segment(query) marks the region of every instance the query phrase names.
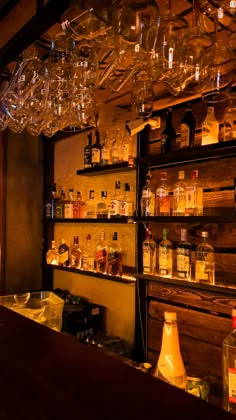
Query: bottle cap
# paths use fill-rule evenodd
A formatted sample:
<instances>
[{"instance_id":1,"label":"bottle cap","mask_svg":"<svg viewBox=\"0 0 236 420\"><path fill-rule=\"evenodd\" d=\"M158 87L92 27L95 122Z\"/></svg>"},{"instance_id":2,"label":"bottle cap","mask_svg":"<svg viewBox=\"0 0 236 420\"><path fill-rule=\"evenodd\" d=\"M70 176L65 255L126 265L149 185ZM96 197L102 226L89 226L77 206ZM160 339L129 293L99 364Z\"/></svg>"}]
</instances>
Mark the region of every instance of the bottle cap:
<instances>
[{"instance_id":1,"label":"bottle cap","mask_svg":"<svg viewBox=\"0 0 236 420\"><path fill-rule=\"evenodd\" d=\"M164 319L167 321L176 321L177 319L177 313L173 311L165 311L164 314Z\"/></svg>"},{"instance_id":2,"label":"bottle cap","mask_svg":"<svg viewBox=\"0 0 236 420\"><path fill-rule=\"evenodd\" d=\"M206 231L202 231L201 233L201 237L203 237L207 238L208 236L208 232Z\"/></svg>"}]
</instances>

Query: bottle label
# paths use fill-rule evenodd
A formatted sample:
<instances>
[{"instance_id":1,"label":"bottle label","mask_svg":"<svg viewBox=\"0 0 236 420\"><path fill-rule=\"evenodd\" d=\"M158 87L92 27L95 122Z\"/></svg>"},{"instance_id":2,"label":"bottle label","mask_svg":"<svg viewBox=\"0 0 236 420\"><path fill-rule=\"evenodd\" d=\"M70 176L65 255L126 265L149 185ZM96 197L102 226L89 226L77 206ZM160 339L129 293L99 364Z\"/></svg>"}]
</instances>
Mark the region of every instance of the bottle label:
<instances>
[{"instance_id":1,"label":"bottle label","mask_svg":"<svg viewBox=\"0 0 236 420\"><path fill-rule=\"evenodd\" d=\"M154 216L155 208L155 201L154 194L150 196L149 194L148 196L144 195L142 197L142 216Z\"/></svg>"},{"instance_id":2,"label":"bottle label","mask_svg":"<svg viewBox=\"0 0 236 420\"><path fill-rule=\"evenodd\" d=\"M174 215L184 215L185 211L186 200L186 196L185 189L181 187L176 187L173 192L174 200L174 206L173 211Z\"/></svg>"},{"instance_id":3,"label":"bottle label","mask_svg":"<svg viewBox=\"0 0 236 420\"><path fill-rule=\"evenodd\" d=\"M190 270L190 256L185 254L188 252L189 254L189 250L183 249L177 249L177 267L178 277L181 278L185 279L188 277ZM185 253L184 255L182 252L182 251Z\"/></svg>"},{"instance_id":4,"label":"bottle label","mask_svg":"<svg viewBox=\"0 0 236 420\"><path fill-rule=\"evenodd\" d=\"M112 199L114 200L111 200L110 205L110 215L113 216L119 215L120 207L120 201L116 199Z\"/></svg>"},{"instance_id":5,"label":"bottle label","mask_svg":"<svg viewBox=\"0 0 236 420\"><path fill-rule=\"evenodd\" d=\"M187 186L186 189L186 207L185 211L186 215L194 215L194 211L196 207L196 190L195 186Z\"/></svg>"},{"instance_id":6,"label":"bottle label","mask_svg":"<svg viewBox=\"0 0 236 420\"><path fill-rule=\"evenodd\" d=\"M102 262L106 262L107 258L107 252L105 248L103 249L102 249L96 252L96 261Z\"/></svg>"},{"instance_id":7,"label":"bottle label","mask_svg":"<svg viewBox=\"0 0 236 420\"><path fill-rule=\"evenodd\" d=\"M84 152L84 164L87 168L90 164L91 167L91 151L88 150Z\"/></svg>"},{"instance_id":8,"label":"bottle label","mask_svg":"<svg viewBox=\"0 0 236 420\"><path fill-rule=\"evenodd\" d=\"M228 371L228 377L229 385L228 389L229 395L229 401L233 403L236 403L236 369L234 368L229 368Z\"/></svg>"},{"instance_id":9,"label":"bottle label","mask_svg":"<svg viewBox=\"0 0 236 420\"><path fill-rule=\"evenodd\" d=\"M64 209L64 217L67 218L73 218L73 204L71 203L66 203Z\"/></svg>"},{"instance_id":10,"label":"bottle label","mask_svg":"<svg viewBox=\"0 0 236 420\"><path fill-rule=\"evenodd\" d=\"M212 121L206 120L208 121L204 121L202 127L202 140L201 144L203 145L212 144L218 142L219 138L219 125L218 121Z\"/></svg>"},{"instance_id":11,"label":"bottle label","mask_svg":"<svg viewBox=\"0 0 236 420\"><path fill-rule=\"evenodd\" d=\"M209 263L205 262L207 261L196 260L195 271L195 280L201 282L208 282L209 280ZM196 255L196 259L200 257Z\"/></svg>"},{"instance_id":12,"label":"bottle label","mask_svg":"<svg viewBox=\"0 0 236 420\"><path fill-rule=\"evenodd\" d=\"M102 148L101 155L101 160L103 163L104 164L108 164L109 162L109 153L110 155L109 149L105 148Z\"/></svg>"},{"instance_id":13,"label":"bottle label","mask_svg":"<svg viewBox=\"0 0 236 420\"><path fill-rule=\"evenodd\" d=\"M69 258L69 254L68 250L61 253L60 254L60 249L59 251L59 264L61 264L61 265L66 263L67 262Z\"/></svg>"},{"instance_id":14,"label":"bottle label","mask_svg":"<svg viewBox=\"0 0 236 420\"><path fill-rule=\"evenodd\" d=\"M166 191L166 190L160 187L161 188L158 188L156 195L156 215L170 215L170 197Z\"/></svg>"},{"instance_id":15,"label":"bottle label","mask_svg":"<svg viewBox=\"0 0 236 420\"><path fill-rule=\"evenodd\" d=\"M189 126L185 123L182 123L180 127L181 143L181 148L185 148L189 147L190 143L190 130Z\"/></svg>"},{"instance_id":16,"label":"bottle label","mask_svg":"<svg viewBox=\"0 0 236 420\"><path fill-rule=\"evenodd\" d=\"M164 246L159 246L159 271L160 275L171 275L172 273L172 249L168 248Z\"/></svg>"},{"instance_id":17,"label":"bottle label","mask_svg":"<svg viewBox=\"0 0 236 420\"><path fill-rule=\"evenodd\" d=\"M100 149L94 149L96 148L92 149L92 163L100 163L100 155L101 157Z\"/></svg>"},{"instance_id":18,"label":"bottle label","mask_svg":"<svg viewBox=\"0 0 236 420\"><path fill-rule=\"evenodd\" d=\"M152 271L152 255L150 247L146 245L143 245L143 272L146 273L151 273Z\"/></svg>"}]
</instances>

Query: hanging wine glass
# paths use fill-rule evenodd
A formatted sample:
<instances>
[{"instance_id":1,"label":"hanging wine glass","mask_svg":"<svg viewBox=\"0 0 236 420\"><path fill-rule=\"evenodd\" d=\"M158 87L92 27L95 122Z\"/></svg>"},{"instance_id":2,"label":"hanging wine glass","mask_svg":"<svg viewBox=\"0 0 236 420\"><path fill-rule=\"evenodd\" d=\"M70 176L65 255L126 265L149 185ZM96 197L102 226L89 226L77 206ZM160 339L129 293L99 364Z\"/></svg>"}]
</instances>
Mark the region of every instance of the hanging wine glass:
<instances>
[{"instance_id":1,"label":"hanging wine glass","mask_svg":"<svg viewBox=\"0 0 236 420\"><path fill-rule=\"evenodd\" d=\"M236 14L236 4L234 0L233 1L227 0L199 0L199 6L201 11L202 11L206 18L215 19L213 18L217 17L218 23L221 28L227 28L231 23L232 19Z\"/></svg>"},{"instance_id":2,"label":"hanging wine glass","mask_svg":"<svg viewBox=\"0 0 236 420\"><path fill-rule=\"evenodd\" d=\"M135 74L133 78L132 97L132 110L134 118L145 118L150 117L152 113L153 101L153 86L152 79L150 73L151 72L144 68L141 71L141 69Z\"/></svg>"},{"instance_id":3,"label":"hanging wine glass","mask_svg":"<svg viewBox=\"0 0 236 420\"><path fill-rule=\"evenodd\" d=\"M198 0L193 0L192 28L188 34L183 38L182 57L182 80L181 91L192 94L202 91L206 86L208 84L212 65L214 49L213 47L215 38L205 31L203 26L201 23L201 17Z\"/></svg>"},{"instance_id":4,"label":"hanging wine glass","mask_svg":"<svg viewBox=\"0 0 236 420\"><path fill-rule=\"evenodd\" d=\"M167 0L166 9L164 14L161 18L160 29L153 27L148 34L148 45L150 46L151 56L151 63L152 73L154 81L159 82L161 81L166 83L168 89L172 94L177 95L181 92L182 71L182 56L183 38L188 30L188 22L183 17L175 15L171 9L171 0Z\"/></svg>"}]
</instances>

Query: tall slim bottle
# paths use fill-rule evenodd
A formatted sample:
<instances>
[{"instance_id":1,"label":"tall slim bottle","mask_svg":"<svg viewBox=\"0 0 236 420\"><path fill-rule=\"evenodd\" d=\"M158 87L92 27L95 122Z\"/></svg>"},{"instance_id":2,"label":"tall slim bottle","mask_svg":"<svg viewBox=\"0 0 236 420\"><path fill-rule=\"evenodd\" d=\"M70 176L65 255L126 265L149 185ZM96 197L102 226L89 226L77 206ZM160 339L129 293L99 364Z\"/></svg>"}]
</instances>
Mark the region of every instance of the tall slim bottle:
<instances>
[{"instance_id":1,"label":"tall slim bottle","mask_svg":"<svg viewBox=\"0 0 236 420\"><path fill-rule=\"evenodd\" d=\"M181 237L180 241L177 245L176 253L177 265L177 275L179 279L187 280L191 280L191 249L192 247L190 242L188 242L187 237L187 229L183 228L182 228L180 232L181 232Z\"/></svg>"},{"instance_id":2,"label":"tall slim bottle","mask_svg":"<svg viewBox=\"0 0 236 420\"><path fill-rule=\"evenodd\" d=\"M92 134L90 131L88 134L88 142L86 146L84 148L84 167L85 169L93 167L92 166Z\"/></svg>"},{"instance_id":3,"label":"tall slim bottle","mask_svg":"<svg viewBox=\"0 0 236 420\"><path fill-rule=\"evenodd\" d=\"M100 241L97 243L95 253L95 263L96 271L103 274L107 274L108 272L108 244L106 240L105 239L105 233L106 232L102 231L100 237Z\"/></svg>"},{"instance_id":4,"label":"tall slim bottle","mask_svg":"<svg viewBox=\"0 0 236 420\"><path fill-rule=\"evenodd\" d=\"M185 113L181 121L180 130L180 148L190 148L194 147L196 121L193 115L192 111L192 107L191 103L188 103L186 108Z\"/></svg>"},{"instance_id":5,"label":"tall slim bottle","mask_svg":"<svg viewBox=\"0 0 236 420\"><path fill-rule=\"evenodd\" d=\"M155 214L155 194L151 184L151 180L152 176L150 172L151 171L149 171L146 176L146 183L144 186L142 190L141 203L141 215L144 216L154 216Z\"/></svg>"},{"instance_id":6,"label":"tall slim bottle","mask_svg":"<svg viewBox=\"0 0 236 420\"><path fill-rule=\"evenodd\" d=\"M219 141L219 123L216 118L215 115L214 108L213 106L209 106L207 110L207 114L202 124L202 140L201 145L206 145L216 143Z\"/></svg>"},{"instance_id":7,"label":"tall slim bottle","mask_svg":"<svg viewBox=\"0 0 236 420\"><path fill-rule=\"evenodd\" d=\"M150 228L146 228L146 237L142 244L143 262L143 273L145 274L154 275L156 272L156 244L154 240L152 238L152 233Z\"/></svg>"},{"instance_id":8,"label":"tall slim bottle","mask_svg":"<svg viewBox=\"0 0 236 420\"><path fill-rule=\"evenodd\" d=\"M179 388L185 390L187 383L187 376L180 349L178 330L177 320L177 316L176 312L172 311L164 311L164 324L163 329L161 349L156 368L154 376L155 376Z\"/></svg>"},{"instance_id":9,"label":"tall slim bottle","mask_svg":"<svg viewBox=\"0 0 236 420\"><path fill-rule=\"evenodd\" d=\"M92 146L92 157L91 164L92 162L92 167L100 166L101 162L101 147L102 149L100 142L100 134L98 130L96 128L95 135L95 141L93 145Z\"/></svg>"},{"instance_id":10,"label":"tall slim bottle","mask_svg":"<svg viewBox=\"0 0 236 420\"><path fill-rule=\"evenodd\" d=\"M158 216L169 216L170 214L170 201L169 188L167 184L167 172L161 172L160 177L160 182L156 190L156 198L155 215Z\"/></svg>"},{"instance_id":11,"label":"tall slim bottle","mask_svg":"<svg viewBox=\"0 0 236 420\"><path fill-rule=\"evenodd\" d=\"M173 265L173 246L172 242L168 240L168 229L164 228L163 229L163 238L161 242L159 244L159 274L162 276L168 277L172 277Z\"/></svg>"},{"instance_id":12,"label":"tall slim bottle","mask_svg":"<svg viewBox=\"0 0 236 420\"><path fill-rule=\"evenodd\" d=\"M235 386L236 380L236 309L232 309L232 330L228 336L224 339L222 348L223 348L222 360L223 368L223 408L233 414L236 414L236 390Z\"/></svg>"},{"instance_id":13,"label":"tall slim bottle","mask_svg":"<svg viewBox=\"0 0 236 420\"><path fill-rule=\"evenodd\" d=\"M202 230L201 235L203 239L201 243L196 247L195 256L195 281L198 282L214 285L215 283L215 266L214 249L207 241L208 236L208 232Z\"/></svg>"},{"instance_id":14,"label":"tall slim bottle","mask_svg":"<svg viewBox=\"0 0 236 420\"><path fill-rule=\"evenodd\" d=\"M162 153L170 152L171 150L175 150L176 148L176 131L173 125L172 120L172 108L168 108L166 114L165 128L163 130L161 134L161 147Z\"/></svg>"},{"instance_id":15,"label":"tall slim bottle","mask_svg":"<svg viewBox=\"0 0 236 420\"><path fill-rule=\"evenodd\" d=\"M185 177L185 172L183 171L179 171L178 174L178 180L176 184L174 185L173 194L173 216L183 216L185 215L186 197L186 186L184 181Z\"/></svg>"}]
</instances>

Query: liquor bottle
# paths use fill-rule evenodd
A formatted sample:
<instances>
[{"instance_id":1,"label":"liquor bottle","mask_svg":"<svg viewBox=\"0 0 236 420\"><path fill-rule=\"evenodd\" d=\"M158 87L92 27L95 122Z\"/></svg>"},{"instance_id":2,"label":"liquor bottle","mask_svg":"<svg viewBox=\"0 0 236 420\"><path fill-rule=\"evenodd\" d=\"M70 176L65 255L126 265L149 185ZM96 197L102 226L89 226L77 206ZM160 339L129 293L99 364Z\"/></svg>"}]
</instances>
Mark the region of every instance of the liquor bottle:
<instances>
[{"instance_id":1,"label":"liquor bottle","mask_svg":"<svg viewBox=\"0 0 236 420\"><path fill-rule=\"evenodd\" d=\"M160 177L160 182L156 190L156 196L155 215L158 216L169 216L170 214L170 200L169 189L167 185L167 172L161 172Z\"/></svg>"},{"instance_id":2,"label":"liquor bottle","mask_svg":"<svg viewBox=\"0 0 236 420\"><path fill-rule=\"evenodd\" d=\"M69 248L66 244L64 239L61 239L61 244L58 249L59 259L58 264L62 266L69 266Z\"/></svg>"},{"instance_id":3,"label":"liquor bottle","mask_svg":"<svg viewBox=\"0 0 236 420\"><path fill-rule=\"evenodd\" d=\"M56 203L55 210L55 217L59 219L64 218L64 214L65 200L65 193L64 189L61 189L60 197L59 198Z\"/></svg>"},{"instance_id":4,"label":"liquor bottle","mask_svg":"<svg viewBox=\"0 0 236 420\"><path fill-rule=\"evenodd\" d=\"M85 212L86 204L82 197L81 193L79 190L77 193L77 199L79 206L79 218L84 218L85 216Z\"/></svg>"},{"instance_id":5,"label":"liquor bottle","mask_svg":"<svg viewBox=\"0 0 236 420\"><path fill-rule=\"evenodd\" d=\"M223 373L223 408L233 414L236 414L236 396L235 391L236 371L236 367L235 363L236 357L236 309L232 309L232 330L224 340L222 345L223 349L222 355Z\"/></svg>"},{"instance_id":6,"label":"liquor bottle","mask_svg":"<svg viewBox=\"0 0 236 420\"><path fill-rule=\"evenodd\" d=\"M99 218L107 218L108 216L107 201L107 191L101 191L101 200L97 202L96 209L96 217Z\"/></svg>"},{"instance_id":7,"label":"liquor bottle","mask_svg":"<svg viewBox=\"0 0 236 420\"><path fill-rule=\"evenodd\" d=\"M50 188L49 196L46 202L45 207L45 217L48 218L54 218L55 216L55 211L57 200L58 200L56 188L56 183L54 183Z\"/></svg>"},{"instance_id":8,"label":"liquor bottle","mask_svg":"<svg viewBox=\"0 0 236 420\"><path fill-rule=\"evenodd\" d=\"M51 248L47 251L46 256L46 260L47 264L58 265L59 261L59 257L57 248L56 247L56 241L54 240L52 240L51 244Z\"/></svg>"},{"instance_id":9,"label":"liquor bottle","mask_svg":"<svg viewBox=\"0 0 236 420\"><path fill-rule=\"evenodd\" d=\"M73 218L80 218L80 207L81 195L80 191L77 191L76 198L73 202Z\"/></svg>"},{"instance_id":10,"label":"liquor bottle","mask_svg":"<svg viewBox=\"0 0 236 420\"><path fill-rule=\"evenodd\" d=\"M185 113L181 121L180 128L180 148L190 148L194 147L195 133L196 125L196 121L193 115L192 111L192 107L191 103L188 103L186 108Z\"/></svg>"},{"instance_id":11,"label":"liquor bottle","mask_svg":"<svg viewBox=\"0 0 236 420\"><path fill-rule=\"evenodd\" d=\"M161 242L159 244L159 250L158 248L159 254L159 275L167 277L172 277L173 265L173 246L172 242L168 240L168 229L164 228L163 229L163 238Z\"/></svg>"},{"instance_id":12,"label":"liquor bottle","mask_svg":"<svg viewBox=\"0 0 236 420\"><path fill-rule=\"evenodd\" d=\"M162 132L161 135L161 147L162 153L170 152L171 150L175 150L176 146L176 132L174 126L173 128L172 119L172 108L168 108L166 114L166 118L165 127Z\"/></svg>"},{"instance_id":13,"label":"liquor bottle","mask_svg":"<svg viewBox=\"0 0 236 420\"><path fill-rule=\"evenodd\" d=\"M100 138L100 134L98 130L99 129L96 129L95 134L95 141L93 145L92 146L92 157L91 164L92 162L92 167L100 166L101 162L101 149Z\"/></svg>"},{"instance_id":14,"label":"liquor bottle","mask_svg":"<svg viewBox=\"0 0 236 420\"><path fill-rule=\"evenodd\" d=\"M130 185L129 183L125 183L124 197L121 199L120 206L120 216L123 217L132 217L133 215L133 201L130 192Z\"/></svg>"},{"instance_id":15,"label":"liquor bottle","mask_svg":"<svg viewBox=\"0 0 236 420\"><path fill-rule=\"evenodd\" d=\"M92 166L92 132L89 132L88 135L88 143L84 148L84 167L85 169L93 167Z\"/></svg>"},{"instance_id":16,"label":"liquor bottle","mask_svg":"<svg viewBox=\"0 0 236 420\"><path fill-rule=\"evenodd\" d=\"M226 109L224 115L224 141L226 141L236 139L236 96L234 95L235 96L231 96L229 101L229 105Z\"/></svg>"},{"instance_id":17,"label":"liquor bottle","mask_svg":"<svg viewBox=\"0 0 236 420\"><path fill-rule=\"evenodd\" d=\"M178 171L178 180L176 184L174 185L173 194L173 216L183 216L185 215L186 195L186 186L184 181L185 177L185 172L183 171Z\"/></svg>"},{"instance_id":18,"label":"liquor bottle","mask_svg":"<svg viewBox=\"0 0 236 420\"><path fill-rule=\"evenodd\" d=\"M192 170L191 175L191 179L190 181L186 183L186 194L185 215L187 216L202 216L203 214L203 191L202 187L200 187L198 179L198 170Z\"/></svg>"},{"instance_id":19,"label":"liquor bottle","mask_svg":"<svg viewBox=\"0 0 236 420\"><path fill-rule=\"evenodd\" d=\"M150 172L151 171L149 171L146 176L146 182L142 190L141 201L141 216L154 216L155 214L155 194L151 185L151 180L152 176Z\"/></svg>"},{"instance_id":20,"label":"liquor bottle","mask_svg":"<svg viewBox=\"0 0 236 420\"><path fill-rule=\"evenodd\" d=\"M73 218L73 211L74 197L74 193L73 188L70 188L68 194L68 198L65 202L64 211L64 217L69 219L72 218Z\"/></svg>"},{"instance_id":21,"label":"liquor bottle","mask_svg":"<svg viewBox=\"0 0 236 420\"><path fill-rule=\"evenodd\" d=\"M92 248L91 240L91 236L89 233L86 238L86 245L83 251L82 258L82 269L85 270L90 271L94 271L94 251Z\"/></svg>"},{"instance_id":22,"label":"liquor bottle","mask_svg":"<svg viewBox=\"0 0 236 420\"><path fill-rule=\"evenodd\" d=\"M209 106L207 110L207 114L202 124L202 138L201 145L204 145L216 143L219 141L219 123L215 117L214 108L213 106Z\"/></svg>"},{"instance_id":23,"label":"liquor bottle","mask_svg":"<svg viewBox=\"0 0 236 420\"><path fill-rule=\"evenodd\" d=\"M156 244L154 240L152 238L152 233L150 228L146 228L146 237L142 244L143 265L143 274L155 275L156 271Z\"/></svg>"},{"instance_id":24,"label":"liquor bottle","mask_svg":"<svg viewBox=\"0 0 236 420\"><path fill-rule=\"evenodd\" d=\"M115 183L115 192L110 201L110 218L116 218L120 216L120 204L121 200L120 189L120 182L118 179Z\"/></svg>"},{"instance_id":25,"label":"liquor bottle","mask_svg":"<svg viewBox=\"0 0 236 420\"><path fill-rule=\"evenodd\" d=\"M192 248L191 244L187 240L187 230L183 228L180 230L181 236L180 242L177 245L176 253L177 265L177 274L178 278L185 280L191 280L191 248Z\"/></svg>"},{"instance_id":26,"label":"liquor bottle","mask_svg":"<svg viewBox=\"0 0 236 420\"><path fill-rule=\"evenodd\" d=\"M207 241L208 236L208 232L202 230L201 235L203 241L196 247L195 256L195 281L198 282L214 285L215 283L215 268L214 253L214 249Z\"/></svg>"},{"instance_id":27,"label":"liquor bottle","mask_svg":"<svg viewBox=\"0 0 236 420\"><path fill-rule=\"evenodd\" d=\"M85 213L85 217L88 218L96 218L96 205L94 197L94 190L90 190L89 194L89 198L86 203Z\"/></svg>"},{"instance_id":28,"label":"liquor bottle","mask_svg":"<svg viewBox=\"0 0 236 420\"><path fill-rule=\"evenodd\" d=\"M108 131L106 130L104 134L104 141L102 145L101 152L101 165L106 165L111 164L111 150L109 142Z\"/></svg>"},{"instance_id":29,"label":"liquor bottle","mask_svg":"<svg viewBox=\"0 0 236 420\"><path fill-rule=\"evenodd\" d=\"M79 240L78 236L74 236L73 246L72 247L70 253L70 264L69 264L72 268L81 269L82 258L82 253L81 249L79 245Z\"/></svg>"},{"instance_id":30,"label":"liquor bottle","mask_svg":"<svg viewBox=\"0 0 236 420\"><path fill-rule=\"evenodd\" d=\"M187 385L187 376L180 349L178 329L177 320L177 316L176 312L172 311L164 311L164 323L162 337L161 349L156 368L154 375L155 376L179 388L185 390Z\"/></svg>"},{"instance_id":31,"label":"liquor bottle","mask_svg":"<svg viewBox=\"0 0 236 420\"><path fill-rule=\"evenodd\" d=\"M108 274L111 275L118 276L122 276L122 270L123 272L122 265L122 259L123 261L122 254L122 249L118 241L118 236L117 232L114 232L112 236L112 241L110 245L108 247Z\"/></svg>"},{"instance_id":32,"label":"liquor bottle","mask_svg":"<svg viewBox=\"0 0 236 420\"><path fill-rule=\"evenodd\" d=\"M97 244L96 246L95 255L95 266L96 270L98 273L107 274L108 270L108 244L106 240L105 239L105 233L103 230L101 233L100 240Z\"/></svg>"}]
</instances>

